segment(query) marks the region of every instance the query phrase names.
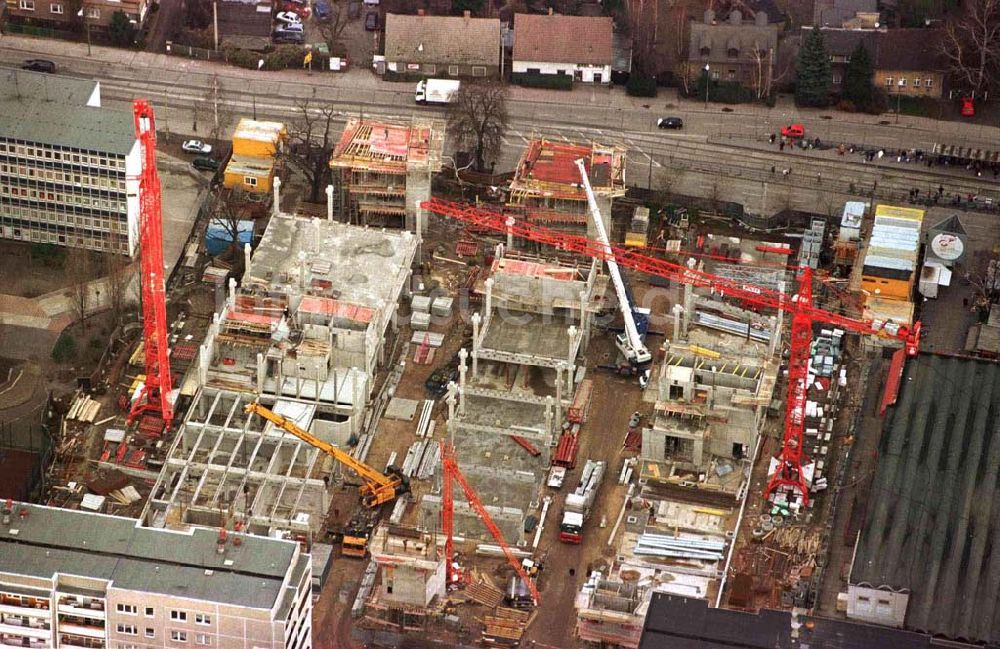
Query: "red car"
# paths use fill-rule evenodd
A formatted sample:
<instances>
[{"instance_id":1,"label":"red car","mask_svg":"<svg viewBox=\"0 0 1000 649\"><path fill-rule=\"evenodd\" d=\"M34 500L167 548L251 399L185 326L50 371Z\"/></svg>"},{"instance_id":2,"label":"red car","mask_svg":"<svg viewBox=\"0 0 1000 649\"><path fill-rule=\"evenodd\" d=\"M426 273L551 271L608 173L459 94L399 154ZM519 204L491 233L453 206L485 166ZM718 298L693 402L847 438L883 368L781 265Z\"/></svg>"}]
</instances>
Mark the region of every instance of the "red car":
<instances>
[{"instance_id":1,"label":"red car","mask_svg":"<svg viewBox=\"0 0 1000 649\"><path fill-rule=\"evenodd\" d=\"M286 0L283 4L283 10L289 12L294 12L304 19L309 17L311 12L309 5L296 2L292 0Z\"/></svg>"},{"instance_id":2,"label":"red car","mask_svg":"<svg viewBox=\"0 0 1000 649\"><path fill-rule=\"evenodd\" d=\"M781 128L781 136L791 138L802 138L805 134L804 126L800 124L791 124Z\"/></svg>"},{"instance_id":3,"label":"red car","mask_svg":"<svg viewBox=\"0 0 1000 649\"><path fill-rule=\"evenodd\" d=\"M970 117L975 115L974 101L972 97L963 97L962 102L961 115L966 117Z\"/></svg>"}]
</instances>

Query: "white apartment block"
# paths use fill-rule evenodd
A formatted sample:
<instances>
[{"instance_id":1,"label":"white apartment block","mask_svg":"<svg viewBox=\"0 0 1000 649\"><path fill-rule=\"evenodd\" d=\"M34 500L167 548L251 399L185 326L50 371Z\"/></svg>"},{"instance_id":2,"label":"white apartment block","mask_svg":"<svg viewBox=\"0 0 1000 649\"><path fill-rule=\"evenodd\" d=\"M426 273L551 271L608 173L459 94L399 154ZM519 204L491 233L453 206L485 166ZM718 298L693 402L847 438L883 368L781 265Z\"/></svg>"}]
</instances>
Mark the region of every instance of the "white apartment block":
<instances>
[{"instance_id":1,"label":"white apartment block","mask_svg":"<svg viewBox=\"0 0 1000 649\"><path fill-rule=\"evenodd\" d=\"M231 532L223 535L206 528L175 531L140 527L134 519L8 502L0 508L0 647L24 647L80 649L132 649L198 647L264 649L307 649L312 647L311 558L294 542Z\"/></svg>"},{"instance_id":2,"label":"white apartment block","mask_svg":"<svg viewBox=\"0 0 1000 649\"><path fill-rule=\"evenodd\" d=\"M99 82L17 70L0 68L0 238L51 244L133 255L138 244L138 177L141 170L141 155L131 112L102 108Z\"/></svg>"}]
</instances>

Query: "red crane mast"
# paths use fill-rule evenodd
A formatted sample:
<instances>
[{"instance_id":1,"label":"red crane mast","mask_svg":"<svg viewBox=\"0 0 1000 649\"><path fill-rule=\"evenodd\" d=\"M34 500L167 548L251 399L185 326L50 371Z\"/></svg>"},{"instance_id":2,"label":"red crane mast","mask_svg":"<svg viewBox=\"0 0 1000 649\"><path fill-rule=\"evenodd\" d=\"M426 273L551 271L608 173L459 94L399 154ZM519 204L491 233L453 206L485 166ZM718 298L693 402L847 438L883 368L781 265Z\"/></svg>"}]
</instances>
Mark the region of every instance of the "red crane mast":
<instances>
[{"instance_id":1,"label":"red crane mast","mask_svg":"<svg viewBox=\"0 0 1000 649\"><path fill-rule=\"evenodd\" d=\"M505 540L501 531L485 508L477 494L461 472L454 456L454 449L450 443L441 440L441 455L443 471L442 499L443 503L442 516L442 527L447 539L445 547L447 567L446 572L448 585L452 584L453 564L453 479L459 483L469 503L478 515L504 553L508 562L524 582L529 590L536 607L540 600L540 595L534 582L514 555Z\"/></svg>"},{"instance_id":2,"label":"red crane mast","mask_svg":"<svg viewBox=\"0 0 1000 649\"><path fill-rule=\"evenodd\" d=\"M907 355L914 356L918 350L921 325L917 321L911 328L873 320L857 319L823 310L814 305L812 299L812 270L806 266L796 269L798 292L793 295L765 287L761 287L697 270L692 267L653 257L619 246L606 246L588 238L533 225L521 224L508 215L468 205L434 198L421 206L431 212L482 228L552 246L559 249L604 260L612 257L621 266L676 282L707 289L723 297L731 297L753 306L780 310L791 314L789 381L783 444L777 459L779 465L769 479L764 498L770 498L778 489L787 488L799 492L804 505L808 503L808 486L802 468L809 462L803 451L803 446L809 358L813 322L823 322L856 333L902 341Z\"/></svg>"},{"instance_id":3,"label":"red crane mast","mask_svg":"<svg viewBox=\"0 0 1000 649\"><path fill-rule=\"evenodd\" d=\"M141 268L141 289L143 320L143 337L146 378L140 393L135 398L128 416L129 424L138 416L151 413L163 420L165 429L170 430L174 413L169 398L172 387L168 350L162 229L161 190L156 164L156 137L154 113L151 104L146 100L138 99L133 102L134 123L141 150L141 169L139 179L139 213Z\"/></svg>"}]
</instances>

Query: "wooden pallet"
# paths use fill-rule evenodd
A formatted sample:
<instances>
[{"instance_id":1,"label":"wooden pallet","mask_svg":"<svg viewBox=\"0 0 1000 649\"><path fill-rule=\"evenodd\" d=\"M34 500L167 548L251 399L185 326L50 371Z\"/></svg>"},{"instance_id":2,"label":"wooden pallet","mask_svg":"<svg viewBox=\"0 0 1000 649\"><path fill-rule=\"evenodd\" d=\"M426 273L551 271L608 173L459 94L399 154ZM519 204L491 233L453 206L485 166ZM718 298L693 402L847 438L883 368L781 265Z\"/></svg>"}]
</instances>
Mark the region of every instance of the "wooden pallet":
<instances>
[{"instance_id":1,"label":"wooden pallet","mask_svg":"<svg viewBox=\"0 0 1000 649\"><path fill-rule=\"evenodd\" d=\"M494 586L483 583L472 583L467 587L465 592L468 597L474 601L492 609L497 607L503 599L503 593Z\"/></svg>"},{"instance_id":2,"label":"wooden pallet","mask_svg":"<svg viewBox=\"0 0 1000 649\"><path fill-rule=\"evenodd\" d=\"M498 608L493 615L487 615L484 619L485 628L483 632L484 639L491 639L518 642L522 637L530 617L526 612L508 608Z\"/></svg>"}]
</instances>

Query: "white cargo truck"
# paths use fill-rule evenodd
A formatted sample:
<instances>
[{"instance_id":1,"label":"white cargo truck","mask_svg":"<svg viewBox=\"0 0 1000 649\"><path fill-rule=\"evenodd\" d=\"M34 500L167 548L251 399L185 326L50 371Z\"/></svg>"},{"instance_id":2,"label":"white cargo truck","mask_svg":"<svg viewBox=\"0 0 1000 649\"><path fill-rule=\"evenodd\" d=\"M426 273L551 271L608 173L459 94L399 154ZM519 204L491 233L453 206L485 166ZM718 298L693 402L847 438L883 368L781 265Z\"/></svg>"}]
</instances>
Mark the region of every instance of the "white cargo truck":
<instances>
[{"instance_id":1,"label":"white cargo truck","mask_svg":"<svg viewBox=\"0 0 1000 649\"><path fill-rule=\"evenodd\" d=\"M582 543L584 522L589 518L606 468L606 463L602 461L587 460L578 486L573 492L567 495L564 505L559 537L560 541L568 543L577 544Z\"/></svg>"},{"instance_id":2,"label":"white cargo truck","mask_svg":"<svg viewBox=\"0 0 1000 649\"><path fill-rule=\"evenodd\" d=\"M460 80L444 79L427 79L419 81L415 90L415 101L419 104L432 104L445 105L451 103L460 86Z\"/></svg>"}]
</instances>

